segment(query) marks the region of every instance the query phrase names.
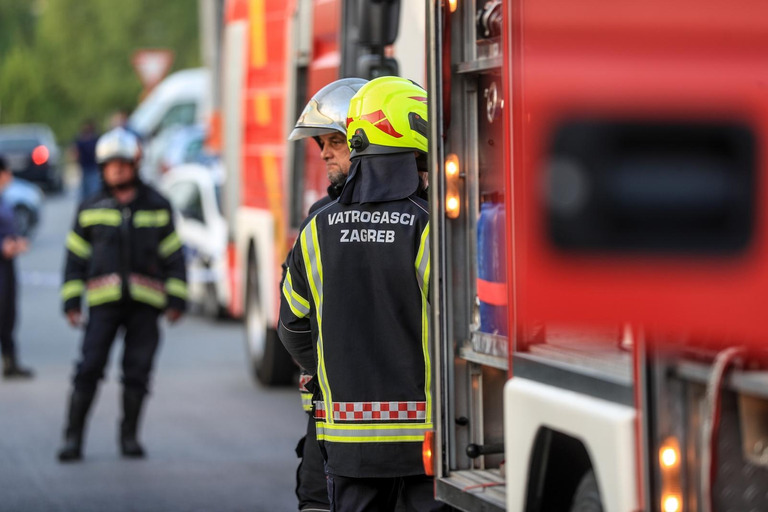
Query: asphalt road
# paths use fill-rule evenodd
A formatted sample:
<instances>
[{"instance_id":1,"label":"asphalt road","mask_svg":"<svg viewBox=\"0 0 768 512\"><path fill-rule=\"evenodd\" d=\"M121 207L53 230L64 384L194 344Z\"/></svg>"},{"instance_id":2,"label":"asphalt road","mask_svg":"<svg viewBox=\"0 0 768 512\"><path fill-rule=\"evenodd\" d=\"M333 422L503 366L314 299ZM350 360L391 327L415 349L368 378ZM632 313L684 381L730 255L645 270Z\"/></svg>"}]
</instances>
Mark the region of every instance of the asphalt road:
<instances>
[{"instance_id":1,"label":"asphalt road","mask_svg":"<svg viewBox=\"0 0 768 512\"><path fill-rule=\"evenodd\" d=\"M62 465L57 460L71 375L82 332L69 328L61 314L58 293L64 241L74 213L74 191L62 196L47 198L44 217L30 252L19 259L21 290L17 341L22 362L37 371L34 381L0 381L0 512L55 511L100 511L297 511L293 487L297 461L293 450L306 424L297 392L292 388L272 390L255 387L246 373L241 325L187 316L176 326L165 329L141 434L148 456L145 460L125 460L119 456L117 443L120 343L113 347L112 361L89 422L83 463Z\"/></svg>"}]
</instances>

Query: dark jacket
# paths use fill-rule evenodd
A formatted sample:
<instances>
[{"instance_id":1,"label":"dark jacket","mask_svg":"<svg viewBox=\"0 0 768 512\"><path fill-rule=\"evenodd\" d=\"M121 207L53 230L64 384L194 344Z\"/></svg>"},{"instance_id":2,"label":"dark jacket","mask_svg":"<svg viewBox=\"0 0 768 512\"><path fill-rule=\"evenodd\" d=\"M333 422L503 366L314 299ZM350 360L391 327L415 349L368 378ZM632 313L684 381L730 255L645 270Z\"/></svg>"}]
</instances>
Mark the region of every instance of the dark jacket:
<instances>
[{"instance_id":1,"label":"dark jacket","mask_svg":"<svg viewBox=\"0 0 768 512\"><path fill-rule=\"evenodd\" d=\"M148 304L161 310L167 307L184 311L187 292L185 263L180 239L174 228L172 211L169 202L151 187L139 183L136 197L130 204L122 205L106 190L82 202L76 215L73 228L66 240L67 253L62 295L65 310L80 309L83 291L90 308L130 300Z\"/></svg>"},{"instance_id":2,"label":"dark jacket","mask_svg":"<svg viewBox=\"0 0 768 512\"><path fill-rule=\"evenodd\" d=\"M282 295L279 332L286 347L300 365L315 374L321 394L316 399L317 434L327 454L327 470L332 474L357 478L423 475L421 448L425 432L432 429L428 343L429 231L427 203L415 196L417 182L415 164L410 175L406 159L377 157L378 165L353 160L350 177L339 200L319 209L302 230L291 255ZM306 329L306 317L311 320L311 329Z\"/></svg>"}]
</instances>

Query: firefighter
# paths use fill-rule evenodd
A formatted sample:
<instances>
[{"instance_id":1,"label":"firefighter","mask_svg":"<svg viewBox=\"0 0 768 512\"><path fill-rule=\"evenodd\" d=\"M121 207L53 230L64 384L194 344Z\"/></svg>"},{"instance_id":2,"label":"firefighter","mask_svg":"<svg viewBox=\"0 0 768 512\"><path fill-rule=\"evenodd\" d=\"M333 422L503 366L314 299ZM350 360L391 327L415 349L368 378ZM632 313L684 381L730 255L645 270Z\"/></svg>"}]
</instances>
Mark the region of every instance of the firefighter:
<instances>
[{"instance_id":1,"label":"firefighter","mask_svg":"<svg viewBox=\"0 0 768 512\"><path fill-rule=\"evenodd\" d=\"M325 163L329 184L326 195L311 206L309 210L310 215L315 211L338 198L346 180L350 165L350 151L346 138L346 118L351 98L368 81L360 78L344 78L330 83L317 92L306 105L288 139L294 141L312 137L320 147L321 157ZM299 442L296 449L297 456L302 459L297 469L296 480L296 492L299 503L299 510L305 512L324 512L329 510L327 487L323 464L323 459L316 438L314 419L312 413L312 394L304 387L311 376L306 370L302 370L299 386L304 410L309 414L306 434ZM305 323L309 329L308 318Z\"/></svg>"},{"instance_id":2,"label":"firefighter","mask_svg":"<svg viewBox=\"0 0 768 512\"><path fill-rule=\"evenodd\" d=\"M82 323L81 295L85 294L89 312L79 361L76 365L62 448L58 455L61 462L81 460L84 425L118 330L124 330L122 416L119 431L119 447L124 457L143 457L145 453L137 437L140 415L144 404L155 353L159 342L158 316L164 310L169 323L175 323L183 314L187 290L182 244L175 230L170 205L166 199L138 178L139 143L136 136L122 128L116 128L99 137L95 155L102 172L103 190L80 205L66 243L66 263L62 295L66 317L73 327Z\"/></svg>"},{"instance_id":3,"label":"firefighter","mask_svg":"<svg viewBox=\"0 0 768 512\"><path fill-rule=\"evenodd\" d=\"M308 385L315 393L314 409L317 433L326 462L327 487L332 511L394 511L398 497L406 510L421 511L445 510L433 499L433 481L423 473L422 444L426 432L433 429L430 388L430 358L428 349L429 229L427 202L417 196L420 188L419 169L424 167L427 149L427 92L406 79L383 76L364 85L351 100L346 134L352 149L349 177L337 201L317 210L301 231L291 255L282 291L279 332L288 351L304 369L315 375Z\"/></svg>"}]
</instances>

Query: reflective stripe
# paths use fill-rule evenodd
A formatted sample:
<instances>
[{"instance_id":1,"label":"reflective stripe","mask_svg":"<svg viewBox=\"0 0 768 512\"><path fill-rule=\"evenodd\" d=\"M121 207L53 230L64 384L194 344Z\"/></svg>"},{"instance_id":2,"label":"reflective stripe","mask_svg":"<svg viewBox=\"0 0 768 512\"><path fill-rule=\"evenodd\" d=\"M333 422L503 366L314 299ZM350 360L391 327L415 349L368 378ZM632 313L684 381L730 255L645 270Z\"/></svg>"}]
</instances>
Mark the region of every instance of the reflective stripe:
<instances>
[{"instance_id":1,"label":"reflective stripe","mask_svg":"<svg viewBox=\"0 0 768 512\"><path fill-rule=\"evenodd\" d=\"M166 280L165 286L165 290L167 294L175 296L182 299L186 299L188 292L187 284L183 280L175 278L170 278Z\"/></svg>"},{"instance_id":2,"label":"reflective stripe","mask_svg":"<svg viewBox=\"0 0 768 512\"><path fill-rule=\"evenodd\" d=\"M310 412L312 409L313 401L313 397L312 393L307 392L303 392L301 395L302 407L305 412Z\"/></svg>"},{"instance_id":3,"label":"reflective stripe","mask_svg":"<svg viewBox=\"0 0 768 512\"><path fill-rule=\"evenodd\" d=\"M118 209L90 209L81 211L78 218L79 226L86 227L97 225L119 226L121 224L122 218Z\"/></svg>"},{"instance_id":4,"label":"reflective stripe","mask_svg":"<svg viewBox=\"0 0 768 512\"><path fill-rule=\"evenodd\" d=\"M181 248L182 246L181 240L179 239L178 234L174 231L163 239L160 244L158 252L162 258L166 258Z\"/></svg>"},{"instance_id":5,"label":"reflective stripe","mask_svg":"<svg viewBox=\"0 0 768 512\"><path fill-rule=\"evenodd\" d=\"M133 217L133 223L135 228L156 227L165 227L170 221L170 216L168 210L162 209L160 210L142 210L136 211Z\"/></svg>"},{"instance_id":6,"label":"reflective stripe","mask_svg":"<svg viewBox=\"0 0 768 512\"><path fill-rule=\"evenodd\" d=\"M306 389L306 384L312 379L312 375L305 373L301 373L299 380L299 389L302 403L302 407L305 412L309 412L312 410L313 400L313 394Z\"/></svg>"},{"instance_id":7,"label":"reflective stripe","mask_svg":"<svg viewBox=\"0 0 768 512\"><path fill-rule=\"evenodd\" d=\"M422 348L425 366L424 389L426 400L426 421L431 423L432 411L431 378L431 359L429 349L429 317L428 313L429 307L428 299L429 295L430 266L429 223L427 223L421 236L419 250L415 262L416 273L418 282L422 292L421 297L422 301L421 314L421 338Z\"/></svg>"},{"instance_id":8,"label":"reflective stripe","mask_svg":"<svg viewBox=\"0 0 768 512\"><path fill-rule=\"evenodd\" d=\"M89 259L92 253L92 246L74 231L70 231L66 240L66 247L74 254L82 259Z\"/></svg>"},{"instance_id":9,"label":"reflective stripe","mask_svg":"<svg viewBox=\"0 0 768 512\"><path fill-rule=\"evenodd\" d=\"M158 308L163 308L166 304L166 297L164 293L149 286L146 286L135 282L131 282L129 287L130 295L134 300L145 303Z\"/></svg>"},{"instance_id":10,"label":"reflective stripe","mask_svg":"<svg viewBox=\"0 0 768 512\"><path fill-rule=\"evenodd\" d=\"M86 285L86 296L89 306L96 306L104 303L117 301L121 299L122 295L122 280L118 274L109 274L90 279Z\"/></svg>"},{"instance_id":11,"label":"reflective stripe","mask_svg":"<svg viewBox=\"0 0 768 512\"><path fill-rule=\"evenodd\" d=\"M394 442L423 442L425 432L433 428L432 423L364 424L347 424L329 423L319 420L316 424L317 440L344 443L371 443Z\"/></svg>"},{"instance_id":12,"label":"reflective stripe","mask_svg":"<svg viewBox=\"0 0 768 512\"><path fill-rule=\"evenodd\" d=\"M283 285L283 294L293 314L298 318L304 318L310 313L309 302L293 289L292 280L290 269L288 269L286 275Z\"/></svg>"},{"instance_id":13,"label":"reflective stripe","mask_svg":"<svg viewBox=\"0 0 768 512\"><path fill-rule=\"evenodd\" d=\"M425 420L427 415L427 401L400 401L380 402L333 402L333 417L335 421L372 421ZM323 402L317 402L314 416L318 419L326 419L327 415Z\"/></svg>"},{"instance_id":14,"label":"reflective stripe","mask_svg":"<svg viewBox=\"0 0 768 512\"><path fill-rule=\"evenodd\" d=\"M318 368L317 377L327 409L331 410L332 396L325 366L323 332L322 324L323 320L323 291L322 264L317 235L316 216L309 223L301 233L300 240L305 268L316 311L316 315L318 330L317 354ZM333 423L333 417L328 420Z\"/></svg>"},{"instance_id":15,"label":"reflective stripe","mask_svg":"<svg viewBox=\"0 0 768 512\"><path fill-rule=\"evenodd\" d=\"M428 296L429 286L430 260L429 233L429 225L428 223L421 235L419 250L415 261L415 265L418 283L423 295Z\"/></svg>"},{"instance_id":16,"label":"reflective stripe","mask_svg":"<svg viewBox=\"0 0 768 512\"><path fill-rule=\"evenodd\" d=\"M85 288L84 282L81 280L71 280L66 282L62 285L61 292L62 299L66 301L72 298L80 296L83 292Z\"/></svg>"}]
</instances>

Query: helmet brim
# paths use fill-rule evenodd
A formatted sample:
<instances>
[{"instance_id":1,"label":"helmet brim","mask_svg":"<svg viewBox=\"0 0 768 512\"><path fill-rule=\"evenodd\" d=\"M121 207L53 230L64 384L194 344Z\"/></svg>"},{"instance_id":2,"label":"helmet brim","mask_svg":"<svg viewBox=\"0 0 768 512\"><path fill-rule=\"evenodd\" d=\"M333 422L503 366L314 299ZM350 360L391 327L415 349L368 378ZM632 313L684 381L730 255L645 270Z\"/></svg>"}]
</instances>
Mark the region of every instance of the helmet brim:
<instances>
[{"instance_id":1,"label":"helmet brim","mask_svg":"<svg viewBox=\"0 0 768 512\"><path fill-rule=\"evenodd\" d=\"M336 132L346 136L346 131L342 131L335 128L327 127L321 127L304 126L295 128L290 134L288 138L289 141L294 141Z\"/></svg>"}]
</instances>

